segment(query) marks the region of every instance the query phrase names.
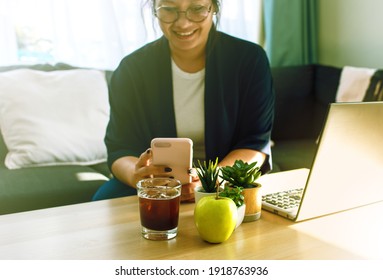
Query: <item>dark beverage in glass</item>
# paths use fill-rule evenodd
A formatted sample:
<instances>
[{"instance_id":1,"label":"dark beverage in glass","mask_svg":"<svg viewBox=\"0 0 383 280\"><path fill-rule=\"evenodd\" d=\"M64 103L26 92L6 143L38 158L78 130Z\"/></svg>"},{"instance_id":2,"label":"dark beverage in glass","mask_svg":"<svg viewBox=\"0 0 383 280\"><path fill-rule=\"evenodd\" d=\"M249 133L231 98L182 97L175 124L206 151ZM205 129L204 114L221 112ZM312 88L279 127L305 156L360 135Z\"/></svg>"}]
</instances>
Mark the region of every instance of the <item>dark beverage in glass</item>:
<instances>
[{"instance_id":1,"label":"dark beverage in glass","mask_svg":"<svg viewBox=\"0 0 383 280\"><path fill-rule=\"evenodd\" d=\"M137 185L139 201L139 206L143 237L152 240L167 240L173 238L177 235L177 231L179 216L180 195L181 189L181 185L179 181L171 178L153 178L141 180Z\"/></svg>"},{"instance_id":2,"label":"dark beverage in glass","mask_svg":"<svg viewBox=\"0 0 383 280\"><path fill-rule=\"evenodd\" d=\"M139 197L140 209L141 223L144 227L159 231L172 229L178 226L179 205L180 201L180 196L174 198L165 200Z\"/></svg>"}]
</instances>

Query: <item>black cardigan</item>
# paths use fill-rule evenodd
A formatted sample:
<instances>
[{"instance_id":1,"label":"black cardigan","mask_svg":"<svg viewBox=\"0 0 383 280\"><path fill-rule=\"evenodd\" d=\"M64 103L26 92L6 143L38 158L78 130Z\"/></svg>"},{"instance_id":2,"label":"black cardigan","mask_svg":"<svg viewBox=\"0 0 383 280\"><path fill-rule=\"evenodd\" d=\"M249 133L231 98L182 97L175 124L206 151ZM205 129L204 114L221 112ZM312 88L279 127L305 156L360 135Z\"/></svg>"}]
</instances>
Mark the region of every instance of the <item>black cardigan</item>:
<instances>
[{"instance_id":1,"label":"black cardigan","mask_svg":"<svg viewBox=\"0 0 383 280\"><path fill-rule=\"evenodd\" d=\"M274 94L270 69L268 60L264 51L260 46L228 35L217 31L213 27L209 35L207 47L205 83L205 137L206 159L222 159L233 149L244 148L257 150L265 153L270 156L263 166L263 172L270 170L271 164L270 137L274 113ZM108 152L108 162L109 168L115 160L124 156L138 156L150 146L150 141L156 137L177 137L173 99L171 60L168 40L164 36L148 44L124 58L112 76L109 97L111 108L111 113L105 140Z\"/></svg>"}]
</instances>

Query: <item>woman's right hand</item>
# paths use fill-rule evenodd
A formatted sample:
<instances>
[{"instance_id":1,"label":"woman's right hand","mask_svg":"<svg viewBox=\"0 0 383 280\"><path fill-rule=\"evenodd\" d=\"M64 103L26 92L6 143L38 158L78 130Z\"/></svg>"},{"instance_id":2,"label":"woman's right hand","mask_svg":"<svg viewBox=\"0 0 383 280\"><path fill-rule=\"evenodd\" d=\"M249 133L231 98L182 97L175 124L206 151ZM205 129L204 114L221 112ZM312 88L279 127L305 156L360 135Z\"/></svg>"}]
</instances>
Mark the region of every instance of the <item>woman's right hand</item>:
<instances>
[{"instance_id":1,"label":"woman's right hand","mask_svg":"<svg viewBox=\"0 0 383 280\"><path fill-rule=\"evenodd\" d=\"M168 177L167 173L172 172L170 168L166 166L154 166L152 163L152 152L150 148L149 148L138 157L128 156L120 158L115 161L112 166L112 171L115 177L126 184L132 187L136 187L137 182L145 178L160 177Z\"/></svg>"},{"instance_id":2,"label":"woman's right hand","mask_svg":"<svg viewBox=\"0 0 383 280\"><path fill-rule=\"evenodd\" d=\"M168 177L168 173L172 171L170 167L164 166L154 166L152 163L152 153L151 149L147 149L144 153L141 154L135 166L134 179L135 185L140 180L145 178L160 177ZM199 184L199 179L195 170L191 169L189 173L192 182L182 186L181 197L181 202L194 202L194 190L195 186Z\"/></svg>"},{"instance_id":3,"label":"woman's right hand","mask_svg":"<svg viewBox=\"0 0 383 280\"><path fill-rule=\"evenodd\" d=\"M138 160L135 165L135 169L133 175L133 180L135 184L140 180L145 178L162 177L168 177L168 173L172 171L170 167L166 166L154 166L152 163L152 151L149 147L145 152L142 153L138 159Z\"/></svg>"}]
</instances>

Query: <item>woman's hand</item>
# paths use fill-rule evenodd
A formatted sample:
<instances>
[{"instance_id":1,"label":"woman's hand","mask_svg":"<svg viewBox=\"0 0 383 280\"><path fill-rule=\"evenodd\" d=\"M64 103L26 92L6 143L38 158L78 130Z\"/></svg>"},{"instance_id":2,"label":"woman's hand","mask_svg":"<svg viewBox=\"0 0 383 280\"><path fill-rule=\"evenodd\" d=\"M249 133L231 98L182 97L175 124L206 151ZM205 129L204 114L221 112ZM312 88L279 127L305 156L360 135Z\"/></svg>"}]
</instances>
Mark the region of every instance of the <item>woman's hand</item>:
<instances>
[{"instance_id":1,"label":"woman's hand","mask_svg":"<svg viewBox=\"0 0 383 280\"><path fill-rule=\"evenodd\" d=\"M136 183L140 180L145 178L162 177L169 177L168 173L172 171L171 167L165 166L156 166L152 164L152 152L150 148L143 153L142 153L138 159L137 163L135 165L135 170L133 175L133 179Z\"/></svg>"},{"instance_id":2,"label":"woman's hand","mask_svg":"<svg viewBox=\"0 0 383 280\"><path fill-rule=\"evenodd\" d=\"M128 156L120 158L115 161L112 166L112 171L115 177L124 183L132 187L136 188L137 182L144 178L161 177L169 177L168 173L171 172L171 168L164 166L154 166L152 163L152 152L149 148L138 157Z\"/></svg>"},{"instance_id":3,"label":"woman's hand","mask_svg":"<svg viewBox=\"0 0 383 280\"><path fill-rule=\"evenodd\" d=\"M172 171L170 167L166 166L156 166L152 164L152 150L149 148L138 157L126 157L116 160L112 167L114 173L117 178L121 181L135 188L138 181L146 178L161 177L170 177L169 174ZM181 193L181 202L194 202L194 189L199 183L199 179L194 169L189 170L189 176L191 176L191 183L185 184L182 186Z\"/></svg>"},{"instance_id":4,"label":"woman's hand","mask_svg":"<svg viewBox=\"0 0 383 280\"><path fill-rule=\"evenodd\" d=\"M152 153L151 149L147 149L144 153L141 154L135 166L134 178L136 183L140 180L145 178L162 177L170 177L168 173L172 171L171 167L165 166L154 166L152 163ZM192 169L188 172L191 177L191 183L186 184L182 185L181 192L181 202L194 202L194 189L199 183L199 179L194 169Z\"/></svg>"},{"instance_id":5,"label":"woman's hand","mask_svg":"<svg viewBox=\"0 0 383 280\"><path fill-rule=\"evenodd\" d=\"M189 170L189 174L191 177L191 183L185 184L182 186L181 197L181 202L194 202L195 200L194 192L194 188L200 184L200 182L197 173L196 173L194 168Z\"/></svg>"}]
</instances>

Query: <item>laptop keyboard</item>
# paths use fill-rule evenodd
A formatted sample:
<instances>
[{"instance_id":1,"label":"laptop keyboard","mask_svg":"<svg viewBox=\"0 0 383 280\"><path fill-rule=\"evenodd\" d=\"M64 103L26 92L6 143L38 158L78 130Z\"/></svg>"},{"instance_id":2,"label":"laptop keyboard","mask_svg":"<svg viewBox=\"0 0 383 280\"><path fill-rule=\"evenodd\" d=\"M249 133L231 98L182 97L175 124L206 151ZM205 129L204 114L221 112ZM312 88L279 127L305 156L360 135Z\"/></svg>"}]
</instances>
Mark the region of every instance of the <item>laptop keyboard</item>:
<instances>
[{"instance_id":1,"label":"laptop keyboard","mask_svg":"<svg viewBox=\"0 0 383 280\"><path fill-rule=\"evenodd\" d=\"M263 196L262 199L263 202L266 202L280 208L285 209L289 209L293 208L298 207L301 200L302 194L303 192L303 188L300 188L296 189L268 194Z\"/></svg>"}]
</instances>

